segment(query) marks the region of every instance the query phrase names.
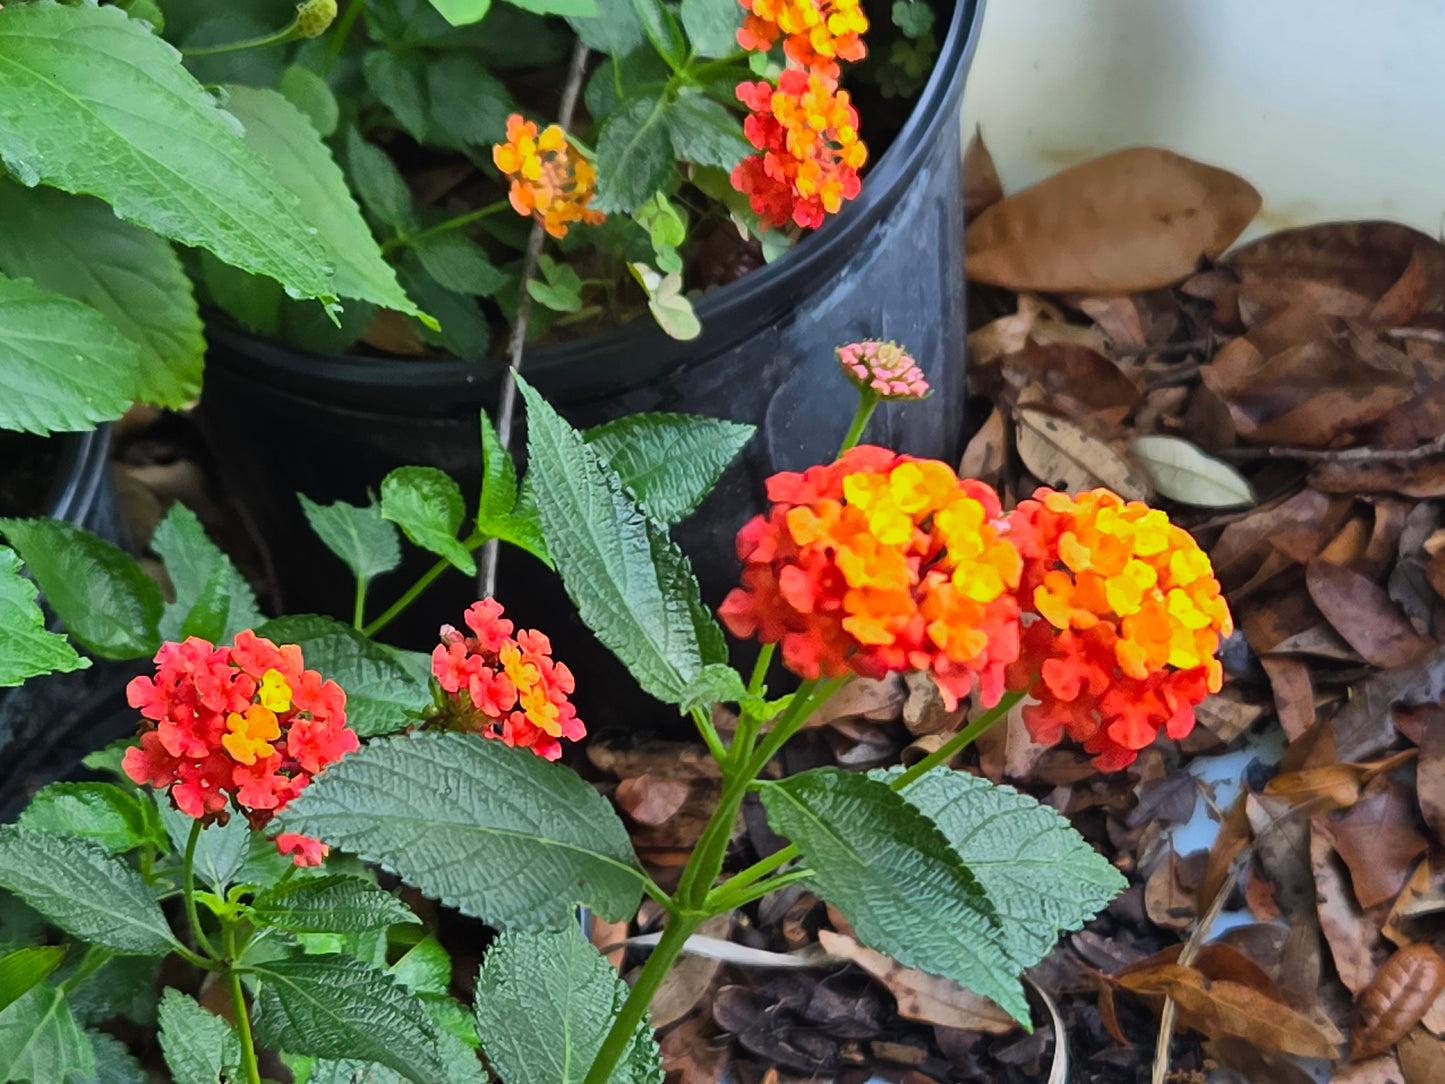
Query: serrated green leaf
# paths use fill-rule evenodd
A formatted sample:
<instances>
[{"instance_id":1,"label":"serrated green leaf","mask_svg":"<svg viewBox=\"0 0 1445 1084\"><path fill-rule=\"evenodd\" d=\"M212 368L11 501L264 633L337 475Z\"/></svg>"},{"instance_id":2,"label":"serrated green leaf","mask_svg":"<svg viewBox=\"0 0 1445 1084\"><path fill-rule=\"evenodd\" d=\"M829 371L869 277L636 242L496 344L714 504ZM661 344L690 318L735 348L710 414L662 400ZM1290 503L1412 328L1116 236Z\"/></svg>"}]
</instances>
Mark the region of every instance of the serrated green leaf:
<instances>
[{"instance_id":1,"label":"serrated green leaf","mask_svg":"<svg viewBox=\"0 0 1445 1084\"><path fill-rule=\"evenodd\" d=\"M52 188L28 188L0 178L0 274L31 280L38 286L91 306L139 349L135 385L124 390L127 396L177 410L189 404L200 391L205 344L190 280L170 244L153 233L120 219L105 203L89 197L69 195Z\"/></svg>"},{"instance_id":2,"label":"serrated green leaf","mask_svg":"<svg viewBox=\"0 0 1445 1084\"><path fill-rule=\"evenodd\" d=\"M722 703L736 703L747 699L747 689L741 678L735 670L723 663L713 663L704 667L684 690L679 703L679 710L684 713Z\"/></svg>"},{"instance_id":3,"label":"serrated green leaf","mask_svg":"<svg viewBox=\"0 0 1445 1084\"><path fill-rule=\"evenodd\" d=\"M226 622L230 607L229 585L226 569L218 566L214 570L188 612L175 639L182 641L194 637L213 643L219 642L224 638Z\"/></svg>"},{"instance_id":4,"label":"serrated green leaf","mask_svg":"<svg viewBox=\"0 0 1445 1084\"><path fill-rule=\"evenodd\" d=\"M491 331L487 316L481 309L475 298L446 289L427 273L415 253L406 252L398 274L406 288L438 321L439 327L435 330L424 327L417 329L423 340L431 345L440 346L458 358L479 359L486 357L491 345Z\"/></svg>"},{"instance_id":5,"label":"serrated green leaf","mask_svg":"<svg viewBox=\"0 0 1445 1084\"><path fill-rule=\"evenodd\" d=\"M28 280L0 277L0 429L15 429L40 434L88 429L99 422L115 419L127 410L139 385L140 349L97 310L70 297L38 287Z\"/></svg>"},{"instance_id":6,"label":"serrated green leaf","mask_svg":"<svg viewBox=\"0 0 1445 1084\"><path fill-rule=\"evenodd\" d=\"M22 566L19 557L8 547L0 546L0 687L15 686L34 676L52 672L68 672L88 668L90 661L79 656L64 637L45 629L44 616L38 605L35 585L20 574Z\"/></svg>"},{"instance_id":7,"label":"serrated green leaf","mask_svg":"<svg viewBox=\"0 0 1445 1084\"><path fill-rule=\"evenodd\" d=\"M7 1008L40 983L61 964L66 954L65 946L33 946L15 950L0 957L0 1012Z\"/></svg>"},{"instance_id":8,"label":"serrated green leaf","mask_svg":"<svg viewBox=\"0 0 1445 1084\"><path fill-rule=\"evenodd\" d=\"M165 958L134 956L111 956L87 977L67 990L67 998L74 1016L82 1026L89 1028L117 1019L123 1019L144 1027L155 1025L159 994L155 983Z\"/></svg>"},{"instance_id":9,"label":"serrated green leaf","mask_svg":"<svg viewBox=\"0 0 1445 1084\"><path fill-rule=\"evenodd\" d=\"M947 977L996 1002L1026 1027L1031 1016L1016 974L1021 970L1005 951L996 915L979 881L966 868L936 825L883 782L827 767L804 772L764 787L763 800L770 826L798 846L804 862L814 871L813 890L844 913L862 941L904 964Z\"/></svg>"},{"instance_id":10,"label":"serrated green leaf","mask_svg":"<svg viewBox=\"0 0 1445 1084\"><path fill-rule=\"evenodd\" d=\"M393 732L416 721L407 713L421 711L430 702L430 692L397 658L394 650L374 642L354 628L320 615L290 615L267 622L256 631L277 643L294 643L300 645L307 666L341 686L347 693L346 711L348 725L363 737Z\"/></svg>"},{"instance_id":11,"label":"serrated green leaf","mask_svg":"<svg viewBox=\"0 0 1445 1084\"><path fill-rule=\"evenodd\" d=\"M730 0L682 0L680 8L681 20L689 40L699 56L719 58L734 56L743 52L736 39L743 20L743 8Z\"/></svg>"},{"instance_id":12,"label":"serrated green leaf","mask_svg":"<svg viewBox=\"0 0 1445 1084\"><path fill-rule=\"evenodd\" d=\"M120 1041L107 1033L88 1029L85 1034L91 1045L95 1061L95 1074L87 1078L77 1078L80 1084L151 1084L151 1078Z\"/></svg>"},{"instance_id":13,"label":"serrated green leaf","mask_svg":"<svg viewBox=\"0 0 1445 1084\"><path fill-rule=\"evenodd\" d=\"M155 817L153 803L132 790L106 782L53 783L37 792L17 821L20 826L32 831L58 833L93 840L112 852L122 852L147 843L163 842L164 835Z\"/></svg>"},{"instance_id":14,"label":"serrated green leaf","mask_svg":"<svg viewBox=\"0 0 1445 1084\"><path fill-rule=\"evenodd\" d=\"M96 1068L94 1054L88 1037L75 1020L60 988L43 983L33 988L0 1014L0 1078L11 1084L63 1084L82 1081L94 1075Z\"/></svg>"},{"instance_id":15,"label":"serrated green leaf","mask_svg":"<svg viewBox=\"0 0 1445 1084\"><path fill-rule=\"evenodd\" d=\"M704 166L712 166L731 171L746 155L754 153L754 149L744 136L741 119L719 103L699 93L681 94L666 112L668 134L676 157Z\"/></svg>"},{"instance_id":16,"label":"serrated green leaf","mask_svg":"<svg viewBox=\"0 0 1445 1084\"><path fill-rule=\"evenodd\" d=\"M515 106L505 86L494 76L477 49L460 48L430 54L425 65L429 143L460 150L475 146L489 146L505 138L506 119Z\"/></svg>"},{"instance_id":17,"label":"serrated green leaf","mask_svg":"<svg viewBox=\"0 0 1445 1084\"><path fill-rule=\"evenodd\" d=\"M368 584L374 577L394 570L401 562L400 541L396 526L383 518L379 506L374 503L363 507L339 501L329 505L318 505L303 494L298 494L298 499L310 526L330 551L342 560L363 585Z\"/></svg>"},{"instance_id":18,"label":"serrated green leaf","mask_svg":"<svg viewBox=\"0 0 1445 1084\"><path fill-rule=\"evenodd\" d=\"M171 951L177 943L149 888L134 871L95 842L7 825L0 827L0 887L8 889L67 933L123 954L160 955Z\"/></svg>"},{"instance_id":19,"label":"serrated green leaf","mask_svg":"<svg viewBox=\"0 0 1445 1084\"><path fill-rule=\"evenodd\" d=\"M1182 503L1201 507L1224 508L1253 504L1256 498L1251 485L1236 469L1225 462L1206 454L1193 444L1177 437L1155 435L1135 438L1129 444L1130 453L1143 469L1160 495Z\"/></svg>"},{"instance_id":20,"label":"serrated green leaf","mask_svg":"<svg viewBox=\"0 0 1445 1084\"><path fill-rule=\"evenodd\" d=\"M531 279L527 281L527 291L537 302L554 311L567 313L581 311L582 301L579 292L564 285L557 285L540 281L536 279Z\"/></svg>"},{"instance_id":21,"label":"serrated green leaf","mask_svg":"<svg viewBox=\"0 0 1445 1084\"><path fill-rule=\"evenodd\" d=\"M245 125L245 145L268 166L274 185L293 193L300 201L334 267L333 290L337 296L360 299L410 315L419 311L401 288L394 270L384 259L347 186L344 177L317 131L297 108L275 91L232 85L227 87L227 109Z\"/></svg>"},{"instance_id":22,"label":"serrated green leaf","mask_svg":"<svg viewBox=\"0 0 1445 1084\"><path fill-rule=\"evenodd\" d=\"M617 58L649 44L632 0L595 0L596 12L584 15L570 14L566 19L580 39L590 48Z\"/></svg>"},{"instance_id":23,"label":"serrated green leaf","mask_svg":"<svg viewBox=\"0 0 1445 1084\"><path fill-rule=\"evenodd\" d=\"M198 837L194 860L195 876L219 895L224 895L228 887L235 882L249 855L253 834L243 817L232 816L225 825L215 822L205 827ZM184 854L194 819L173 807L169 799L162 792L156 792L154 798L160 818L176 855Z\"/></svg>"},{"instance_id":24,"label":"serrated green leaf","mask_svg":"<svg viewBox=\"0 0 1445 1084\"><path fill-rule=\"evenodd\" d=\"M663 185L676 165L669 134L668 113L673 104L665 97L646 95L627 102L603 122L597 141L597 191L591 206L600 211L631 213Z\"/></svg>"},{"instance_id":25,"label":"serrated green leaf","mask_svg":"<svg viewBox=\"0 0 1445 1084\"><path fill-rule=\"evenodd\" d=\"M478 502L478 523L484 519L511 515L517 504L517 478L515 464L509 450L504 446L489 416L482 410L479 423L483 460L482 486Z\"/></svg>"},{"instance_id":26,"label":"serrated green leaf","mask_svg":"<svg viewBox=\"0 0 1445 1084\"><path fill-rule=\"evenodd\" d=\"M984 890L998 915L1006 949L1020 969L1031 966L1052 951L1061 933L1078 929L1128 886L1125 879L1052 809L1016 791L964 773L941 768L923 775L901 791L907 802L934 822ZM903 768L871 773L872 777L891 784Z\"/></svg>"},{"instance_id":27,"label":"serrated green leaf","mask_svg":"<svg viewBox=\"0 0 1445 1084\"><path fill-rule=\"evenodd\" d=\"M673 704L706 663L725 659L704 656L695 614L702 609L696 584L685 556L623 491L618 475L603 464L600 454L558 415L527 382L517 379L527 404L529 469L550 554L583 621L626 666L647 693Z\"/></svg>"},{"instance_id":28,"label":"serrated green leaf","mask_svg":"<svg viewBox=\"0 0 1445 1084\"><path fill-rule=\"evenodd\" d=\"M425 934L388 969L402 984L415 993L441 995L446 994L451 984L451 959L449 953L433 935Z\"/></svg>"},{"instance_id":29,"label":"serrated green leaf","mask_svg":"<svg viewBox=\"0 0 1445 1084\"><path fill-rule=\"evenodd\" d=\"M425 91L426 58L416 50L388 48L369 50L363 58L363 71L368 87L393 114L402 127L420 142L426 140L428 107Z\"/></svg>"},{"instance_id":30,"label":"serrated green leaf","mask_svg":"<svg viewBox=\"0 0 1445 1084\"><path fill-rule=\"evenodd\" d=\"M419 919L400 901L374 883L362 878L343 875L328 876L300 882L292 882L266 889L254 898L252 905L256 921L296 932L321 933L356 933L374 929L384 929L397 923L419 923Z\"/></svg>"},{"instance_id":31,"label":"serrated green leaf","mask_svg":"<svg viewBox=\"0 0 1445 1084\"><path fill-rule=\"evenodd\" d=\"M93 653L108 658L124 659L152 655L159 645L158 623L163 608L159 589L133 558L109 543L72 524L46 519L0 519L0 531L24 560L50 606L65 625L72 638Z\"/></svg>"},{"instance_id":32,"label":"serrated green leaf","mask_svg":"<svg viewBox=\"0 0 1445 1084\"><path fill-rule=\"evenodd\" d=\"M339 119L339 106L334 94L324 78L309 68L294 64L283 72L278 83L278 91L304 115L313 128L325 139L335 132Z\"/></svg>"},{"instance_id":33,"label":"serrated green leaf","mask_svg":"<svg viewBox=\"0 0 1445 1084\"><path fill-rule=\"evenodd\" d=\"M253 628L263 620L250 585L222 550L211 541L196 515L184 505L177 501L154 531L151 546L164 562L175 593L175 601L167 606L159 624L160 637L165 640L180 639L185 624L208 589L225 599L218 632L211 638L215 642L228 641L241 631Z\"/></svg>"},{"instance_id":34,"label":"serrated green leaf","mask_svg":"<svg viewBox=\"0 0 1445 1084\"><path fill-rule=\"evenodd\" d=\"M695 510L756 431L754 426L703 416L663 413L647 413L628 416L585 431L582 436L620 478L624 487L651 516L665 524L677 523Z\"/></svg>"},{"instance_id":35,"label":"serrated green leaf","mask_svg":"<svg viewBox=\"0 0 1445 1084\"><path fill-rule=\"evenodd\" d=\"M88 5L67 6L44 1L5 9L0 25L0 158L25 185L43 183L74 193L95 195L109 203L120 217L188 245L207 248L229 264L279 280L293 296L334 297L329 257L310 229L309 217L290 194L276 185L268 167L242 141L232 121L182 65L177 51L117 8Z\"/></svg>"},{"instance_id":36,"label":"serrated green leaf","mask_svg":"<svg viewBox=\"0 0 1445 1084\"><path fill-rule=\"evenodd\" d=\"M571 771L520 749L465 734L417 733L375 741L327 768L282 815L286 830L301 832L381 864L424 892L471 915L500 926L557 927L572 923L575 906L583 905L614 921L635 910L643 881L625 829L607 801Z\"/></svg>"},{"instance_id":37,"label":"serrated green leaf","mask_svg":"<svg viewBox=\"0 0 1445 1084\"><path fill-rule=\"evenodd\" d=\"M426 271L443 287L457 293L471 296L490 297L510 281L511 276L491 263L484 250L472 240L456 232L448 232L414 240L410 246Z\"/></svg>"},{"instance_id":38,"label":"serrated green leaf","mask_svg":"<svg viewBox=\"0 0 1445 1084\"><path fill-rule=\"evenodd\" d=\"M381 513L384 518L396 523L413 543L442 557L465 574L474 575L476 571L475 559L456 536L465 514L465 504L457 483L443 471L432 467L401 467L390 472L381 483Z\"/></svg>"},{"instance_id":39,"label":"serrated green leaf","mask_svg":"<svg viewBox=\"0 0 1445 1084\"><path fill-rule=\"evenodd\" d=\"M166 988L159 1005L159 1040L166 1063L176 1084L224 1084L228 1081L240 1079L241 1046L236 1034L228 1023L176 989Z\"/></svg>"},{"instance_id":40,"label":"serrated green leaf","mask_svg":"<svg viewBox=\"0 0 1445 1084\"><path fill-rule=\"evenodd\" d=\"M575 930L552 933L503 932L489 947L477 979L475 1009L477 1028L488 1062L507 1084L582 1084L629 990L606 960ZM640 1024L628 1054L610 1078L612 1084L642 1084L662 1081L660 1054L646 1021ZM535 1023L542 1019L560 1023L549 1042L536 1042Z\"/></svg>"},{"instance_id":41,"label":"serrated green leaf","mask_svg":"<svg viewBox=\"0 0 1445 1084\"><path fill-rule=\"evenodd\" d=\"M363 139L355 129L347 130L347 163L349 175L362 202L370 212L386 224L399 228L411 222L411 196L404 179L390 159L381 149Z\"/></svg>"},{"instance_id":42,"label":"serrated green leaf","mask_svg":"<svg viewBox=\"0 0 1445 1084\"><path fill-rule=\"evenodd\" d=\"M608 56L589 76L584 92L584 101L590 114L595 117L604 117L615 111L622 101L645 94L660 95L666 87L672 72L665 62L649 44L644 44L620 59Z\"/></svg>"},{"instance_id":43,"label":"serrated green leaf","mask_svg":"<svg viewBox=\"0 0 1445 1084\"><path fill-rule=\"evenodd\" d=\"M445 1069L438 1054L436 1028L425 1009L395 978L352 957L337 954L272 961L247 968L261 982L256 998L255 1030L260 1043L292 1052L323 1058L353 1058L388 1066L416 1084L447 1084Z\"/></svg>"}]
</instances>

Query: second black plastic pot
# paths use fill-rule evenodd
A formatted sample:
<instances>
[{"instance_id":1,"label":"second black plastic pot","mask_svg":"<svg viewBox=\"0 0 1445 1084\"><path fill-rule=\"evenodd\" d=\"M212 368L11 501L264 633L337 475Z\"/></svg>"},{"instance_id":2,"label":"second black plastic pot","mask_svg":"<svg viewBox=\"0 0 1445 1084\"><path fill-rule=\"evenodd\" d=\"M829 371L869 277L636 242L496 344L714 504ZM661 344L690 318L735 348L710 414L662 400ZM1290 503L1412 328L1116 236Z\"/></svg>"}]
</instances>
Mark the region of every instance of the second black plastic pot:
<instances>
[{"instance_id":1,"label":"second black plastic pot","mask_svg":"<svg viewBox=\"0 0 1445 1084\"><path fill-rule=\"evenodd\" d=\"M866 176L861 197L775 262L704 296L695 304L703 334L689 343L672 340L646 319L575 342L535 349L526 356L523 372L572 424L583 428L641 411L688 412L755 424L759 432L699 511L673 531L714 605L736 580L734 538L739 527L762 507L766 476L830 460L850 421L856 394L835 370L834 347L863 338L896 339L918 359L935 391L929 400L880 408L865 438L918 455L954 459L963 425L965 328L959 107L983 12L980 0L958 0L934 70L906 124ZM345 569L310 536L295 495L363 503L388 470L407 464L431 464L452 473L472 495L479 480L478 411L493 408L501 372L501 362L424 362L306 354L222 325L212 325L202 409L204 429L230 482L270 544L286 608L349 614L352 587ZM578 697L594 720L636 722L637 702L620 707L616 690L630 686L619 666L582 632L559 627L574 618L554 580L524 555L504 549L497 595L520 620L547 630L580 679ZM453 579L435 589L388 633L398 642L425 648L442 620L455 622L474 589ZM394 598L428 557L376 583L374 602Z\"/></svg>"}]
</instances>

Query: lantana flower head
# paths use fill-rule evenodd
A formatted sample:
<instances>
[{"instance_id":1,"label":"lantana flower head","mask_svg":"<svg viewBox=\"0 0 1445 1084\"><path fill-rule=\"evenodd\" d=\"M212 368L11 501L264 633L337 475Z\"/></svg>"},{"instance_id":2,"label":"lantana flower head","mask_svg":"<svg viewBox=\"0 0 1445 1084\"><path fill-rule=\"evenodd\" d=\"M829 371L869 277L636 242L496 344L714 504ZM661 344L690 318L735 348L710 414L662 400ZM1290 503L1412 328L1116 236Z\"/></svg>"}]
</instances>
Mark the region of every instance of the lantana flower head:
<instances>
[{"instance_id":1,"label":"lantana flower head","mask_svg":"<svg viewBox=\"0 0 1445 1084\"><path fill-rule=\"evenodd\" d=\"M596 173L594 166L568 142L564 130L557 124L550 125L539 133L537 125L513 113L507 120L506 141L493 146L493 162L510 180L509 200L517 213L540 221L550 235L557 238L566 236L570 223L600 224L606 215L588 206L595 192Z\"/></svg>"},{"instance_id":2,"label":"lantana flower head","mask_svg":"<svg viewBox=\"0 0 1445 1084\"><path fill-rule=\"evenodd\" d=\"M316 773L359 746L356 734L346 726L344 691L305 666L299 646L280 645L247 631L237 634L232 646L216 646L198 637L163 644L155 657L156 676L138 676L127 685L127 700L143 717L140 745L127 750L122 768L134 782L168 790L175 807L192 818L225 820L233 802L254 828L261 829L299 793ZM278 848L300 865L318 865L328 851L324 844L290 832L277 837Z\"/></svg>"},{"instance_id":3,"label":"lantana flower head","mask_svg":"<svg viewBox=\"0 0 1445 1084\"><path fill-rule=\"evenodd\" d=\"M489 597L471 605L464 617L470 636L450 626L441 627L441 642L432 653L432 670L442 689L451 696L447 712L438 720L444 725L477 732L511 746L522 746L551 761L561 757L560 738L576 742L586 735L586 728L569 699L576 683L566 664L552 660L549 638L535 630L522 630L513 635L514 623L503 616L503 607Z\"/></svg>"},{"instance_id":4,"label":"lantana flower head","mask_svg":"<svg viewBox=\"0 0 1445 1084\"><path fill-rule=\"evenodd\" d=\"M840 73L838 61L856 62L867 56L862 37L869 25L859 0L739 0L748 13L737 33L738 45L750 52L766 52L782 37L786 56L799 67L836 83Z\"/></svg>"},{"instance_id":5,"label":"lantana flower head","mask_svg":"<svg viewBox=\"0 0 1445 1084\"><path fill-rule=\"evenodd\" d=\"M847 379L862 391L869 392L884 400L910 400L926 398L930 389L925 376L912 357L897 344L890 341L867 340L838 347L836 353L839 366Z\"/></svg>"},{"instance_id":6,"label":"lantana flower head","mask_svg":"<svg viewBox=\"0 0 1445 1084\"><path fill-rule=\"evenodd\" d=\"M737 536L738 554L745 563L741 585L726 597L718 614L734 635L780 644L785 665L804 678L838 677L851 671L871 678L906 670L931 671L950 709L977 683L986 702L995 703L1002 692L1005 667L1018 656L1018 607L1013 593L1021 572L1018 554L996 528L1001 514L997 494L982 482L960 478L944 463L901 455L880 447L859 445L828 465L774 475L768 482L769 512L750 521Z\"/></svg>"},{"instance_id":7,"label":"lantana flower head","mask_svg":"<svg viewBox=\"0 0 1445 1084\"><path fill-rule=\"evenodd\" d=\"M744 158L735 168L730 178L735 189L749 196L750 205L765 225L779 227L791 220L804 228L817 228L828 214L839 212L844 201L856 197L862 187L858 172L866 161L867 151L858 134L858 117L846 91L840 91L832 80L793 67L781 73L776 87L767 81L743 82L737 86L737 96L752 113L744 121L744 134L759 153Z\"/></svg>"},{"instance_id":8,"label":"lantana flower head","mask_svg":"<svg viewBox=\"0 0 1445 1084\"><path fill-rule=\"evenodd\" d=\"M1065 733L1083 745L1103 770L1116 770L1130 764L1161 730L1177 740L1192 731L1195 705L1222 686L1222 668L1215 656L1220 638L1232 632L1232 620L1209 561L1188 532L1170 522L1165 513L1101 489L1073 496L1042 488L1010 514L1009 536L1024 560L1019 592L1025 613L1020 660L1010 669L1009 687L1026 689L1039 703L1024 708L1024 719L1036 741L1052 744Z\"/></svg>"}]
</instances>

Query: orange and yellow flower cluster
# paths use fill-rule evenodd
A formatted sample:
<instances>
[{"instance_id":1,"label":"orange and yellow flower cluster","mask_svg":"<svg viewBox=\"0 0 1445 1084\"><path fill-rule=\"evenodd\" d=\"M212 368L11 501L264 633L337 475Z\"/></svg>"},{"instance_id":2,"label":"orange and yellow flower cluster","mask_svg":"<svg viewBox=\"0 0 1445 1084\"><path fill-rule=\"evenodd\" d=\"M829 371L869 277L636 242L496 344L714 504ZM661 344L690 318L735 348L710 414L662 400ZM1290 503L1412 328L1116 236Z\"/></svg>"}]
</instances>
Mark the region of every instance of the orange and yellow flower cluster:
<instances>
[{"instance_id":1,"label":"orange and yellow flower cluster","mask_svg":"<svg viewBox=\"0 0 1445 1084\"><path fill-rule=\"evenodd\" d=\"M947 465L865 445L850 450L831 465L775 475L768 482L770 513L753 518L738 535L738 553L746 563L742 586L726 597L718 614L733 633L780 644L788 668L807 678L842 676L850 671L873 677L904 670L931 670L950 706L978 683L985 701L995 702L1002 693L1005 668L1018 654L1018 609L1014 593L1021 570L1018 554L999 534L999 499L985 483L959 478Z\"/></svg>"},{"instance_id":2,"label":"orange and yellow flower cluster","mask_svg":"<svg viewBox=\"0 0 1445 1084\"><path fill-rule=\"evenodd\" d=\"M197 637L163 645L155 657L156 675L135 677L127 687L128 702L144 716L140 745L126 751L122 768L134 782L168 789L175 808L192 817L225 820L232 800L254 828L261 829L301 792L315 774L359 745L356 734L345 725L345 694L338 685L305 668L300 647L293 645L278 646L248 630L237 635L232 647L217 647ZM328 850L324 844L292 832L276 837L278 848L298 865L319 865Z\"/></svg>"},{"instance_id":3,"label":"orange and yellow flower cluster","mask_svg":"<svg viewBox=\"0 0 1445 1084\"><path fill-rule=\"evenodd\" d=\"M573 148L560 125L550 125L539 133L537 125L517 114L508 117L506 142L493 145L493 162L510 180L509 198L513 208L523 217L535 217L553 238L565 237L571 223L600 224L606 216L588 206L595 192L596 173L592 163Z\"/></svg>"},{"instance_id":4,"label":"orange and yellow flower cluster","mask_svg":"<svg viewBox=\"0 0 1445 1084\"><path fill-rule=\"evenodd\" d=\"M748 51L767 51L781 38L790 67L781 73L776 86L766 81L739 83L736 96L751 110L743 131L757 153L744 158L732 171L732 186L749 197L750 204L764 226L780 227L791 221L804 228L815 228L861 190L859 172L868 155L858 133L858 117L847 92L839 89L840 61L858 61L867 54L861 38L869 25L858 0L740 0L748 13L736 39Z\"/></svg>"},{"instance_id":5,"label":"orange and yellow flower cluster","mask_svg":"<svg viewBox=\"0 0 1445 1084\"><path fill-rule=\"evenodd\" d=\"M1170 522L1163 512L1099 489L1075 497L1043 488L1010 515L1009 537L1024 559L1020 593L1025 613L1036 615L1023 630L1021 659L1010 672L1010 684L1027 690L1039 703L1025 707L1024 717L1036 741L1055 742L1063 733L1080 742L1106 771L1124 767L1163 730L1174 739L1192 730L1194 706L1222 686L1222 668L1215 655L1221 637L1232 632L1232 620L1208 559L1188 533Z\"/></svg>"},{"instance_id":6,"label":"orange and yellow flower cluster","mask_svg":"<svg viewBox=\"0 0 1445 1084\"><path fill-rule=\"evenodd\" d=\"M576 685L568 667L552 659L550 640L537 630L522 630L513 636L514 623L503 617L503 607L492 598L475 602L465 613L465 622L473 635L466 636L451 626L442 626L441 643L433 650L432 671L443 690L452 695L451 710L443 722L503 741L507 745L527 748L551 761L561 757L560 737L575 742L586 735L586 729L569 698Z\"/></svg>"}]
</instances>

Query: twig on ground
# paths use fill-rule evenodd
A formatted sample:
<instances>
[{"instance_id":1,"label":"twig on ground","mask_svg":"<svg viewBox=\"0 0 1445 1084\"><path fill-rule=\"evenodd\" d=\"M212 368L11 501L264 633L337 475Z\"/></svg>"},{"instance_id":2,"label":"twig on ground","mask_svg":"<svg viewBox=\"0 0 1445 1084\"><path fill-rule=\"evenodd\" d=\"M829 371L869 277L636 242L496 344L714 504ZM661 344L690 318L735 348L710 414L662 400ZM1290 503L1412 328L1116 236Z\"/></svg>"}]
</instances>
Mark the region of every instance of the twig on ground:
<instances>
[{"instance_id":1,"label":"twig on ground","mask_svg":"<svg viewBox=\"0 0 1445 1084\"><path fill-rule=\"evenodd\" d=\"M1399 340L1413 340L1445 345L1445 330L1426 328L1401 327L1389 330L1385 333L1387 337Z\"/></svg>"}]
</instances>

